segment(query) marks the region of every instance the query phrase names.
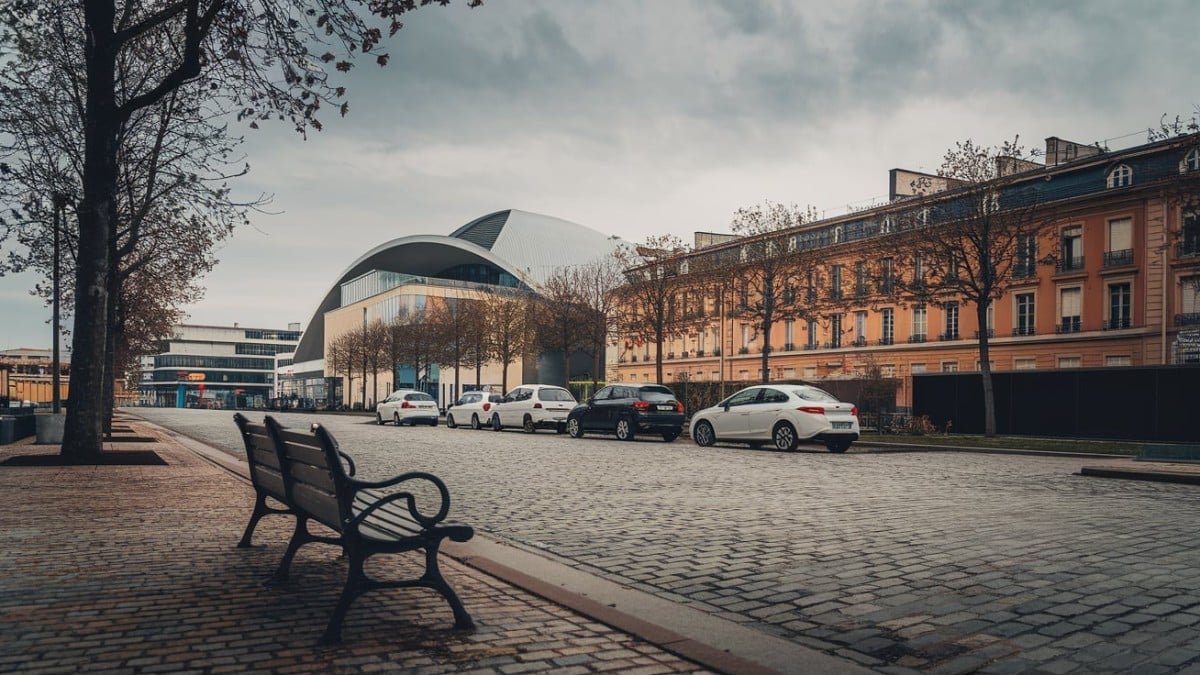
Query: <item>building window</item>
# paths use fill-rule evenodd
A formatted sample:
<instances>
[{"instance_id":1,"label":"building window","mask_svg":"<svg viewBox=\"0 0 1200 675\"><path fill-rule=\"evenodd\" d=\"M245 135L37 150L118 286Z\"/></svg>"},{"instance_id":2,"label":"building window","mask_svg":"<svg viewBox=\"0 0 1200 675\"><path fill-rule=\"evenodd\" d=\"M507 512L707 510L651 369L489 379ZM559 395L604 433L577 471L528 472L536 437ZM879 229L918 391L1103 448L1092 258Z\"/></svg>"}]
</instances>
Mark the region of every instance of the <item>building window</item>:
<instances>
[{"instance_id":1,"label":"building window","mask_svg":"<svg viewBox=\"0 0 1200 675\"><path fill-rule=\"evenodd\" d=\"M744 369L739 371L739 379L743 381L749 381L749 371Z\"/></svg>"},{"instance_id":2,"label":"building window","mask_svg":"<svg viewBox=\"0 0 1200 675\"><path fill-rule=\"evenodd\" d=\"M959 303L955 301L946 303L944 311L944 327L943 340L955 340L959 339Z\"/></svg>"},{"instance_id":3,"label":"building window","mask_svg":"<svg viewBox=\"0 0 1200 675\"><path fill-rule=\"evenodd\" d=\"M1016 261L1012 272L1012 276L1019 279L1030 278L1036 276L1037 254L1037 235L1027 234L1018 236L1017 242Z\"/></svg>"},{"instance_id":4,"label":"building window","mask_svg":"<svg viewBox=\"0 0 1200 675\"><path fill-rule=\"evenodd\" d=\"M1127 282L1109 284L1108 320L1105 326L1109 329L1122 329L1131 327L1131 283Z\"/></svg>"},{"instance_id":5,"label":"building window","mask_svg":"<svg viewBox=\"0 0 1200 675\"><path fill-rule=\"evenodd\" d=\"M910 368L911 374L915 375L918 374L923 374L927 372L927 368L926 364L922 363L913 363Z\"/></svg>"},{"instance_id":6,"label":"building window","mask_svg":"<svg viewBox=\"0 0 1200 675\"><path fill-rule=\"evenodd\" d=\"M927 336L927 309L923 306L913 307L911 333L910 342L924 342Z\"/></svg>"},{"instance_id":7,"label":"building window","mask_svg":"<svg viewBox=\"0 0 1200 675\"><path fill-rule=\"evenodd\" d=\"M1081 356L1059 356L1057 359L1057 368L1077 368L1081 367Z\"/></svg>"},{"instance_id":8,"label":"building window","mask_svg":"<svg viewBox=\"0 0 1200 675\"><path fill-rule=\"evenodd\" d=\"M830 286L829 299L836 302L842 300L842 265L836 264L831 266L830 271Z\"/></svg>"},{"instance_id":9,"label":"building window","mask_svg":"<svg viewBox=\"0 0 1200 675\"><path fill-rule=\"evenodd\" d=\"M1033 293L1024 293L1015 295L1016 309L1016 322L1014 326L1014 335L1031 335L1035 334L1035 297Z\"/></svg>"},{"instance_id":10,"label":"building window","mask_svg":"<svg viewBox=\"0 0 1200 675\"><path fill-rule=\"evenodd\" d=\"M1126 164L1119 164L1110 171L1107 178L1107 188L1117 188L1126 187L1132 184L1133 178L1133 169Z\"/></svg>"},{"instance_id":11,"label":"building window","mask_svg":"<svg viewBox=\"0 0 1200 675\"><path fill-rule=\"evenodd\" d=\"M958 363L955 361L945 361L941 363L941 371L944 373L950 373L959 372Z\"/></svg>"},{"instance_id":12,"label":"building window","mask_svg":"<svg viewBox=\"0 0 1200 675\"><path fill-rule=\"evenodd\" d=\"M787 243L787 252L794 253L797 249L797 237L793 236L788 238Z\"/></svg>"},{"instance_id":13,"label":"building window","mask_svg":"<svg viewBox=\"0 0 1200 675\"><path fill-rule=\"evenodd\" d=\"M1064 333L1073 333L1081 331L1081 301L1082 289L1078 287L1060 289L1060 320L1057 332Z\"/></svg>"},{"instance_id":14,"label":"building window","mask_svg":"<svg viewBox=\"0 0 1200 675\"><path fill-rule=\"evenodd\" d=\"M913 284L919 288L923 287L925 279L925 268L923 258L919 253L914 257L913 264Z\"/></svg>"},{"instance_id":15,"label":"building window","mask_svg":"<svg viewBox=\"0 0 1200 675\"><path fill-rule=\"evenodd\" d=\"M813 319L809 319L807 322L807 332L808 334L806 346L807 349L814 349L818 346L817 327L817 322Z\"/></svg>"},{"instance_id":16,"label":"building window","mask_svg":"<svg viewBox=\"0 0 1200 675\"><path fill-rule=\"evenodd\" d=\"M1132 366L1130 355L1109 355L1105 357L1105 366L1110 367Z\"/></svg>"},{"instance_id":17,"label":"building window","mask_svg":"<svg viewBox=\"0 0 1200 675\"><path fill-rule=\"evenodd\" d=\"M993 303L988 305L985 313L986 329L989 336L993 336L995 328L995 305Z\"/></svg>"},{"instance_id":18,"label":"building window","mask_svg":"<svg viewBox=\"0 0 1200 675\"><path fill-rule=\"evenodd\" d=\"M1175 325L1180 326L1193 326L1200 325L1200 277L1191 277L1182 279L1180 314L1175 317Z\"/></svg>"},{"instance_id":19,"label":"building window","mask_svg":"<svg viewBox=\"0 0 1200 675\"><path fill-rule=\"evenodd\" d=\"M894 341L894 310L891 308L885 308L881 310L881 334L880 345L891 345Z\"/></svg>"},{"instance_id":20,"label":"building window","mask_svg":"<svg viewBox=\"0 0 1200 675\"><path fill-rule=\"evenodd\" d=\"M1132 235L1132 221L1129 217L1108 221L1108 247L1105 253L1104 262L1105 267L1123 266L1133 264Z\"/></svg>"},{"instance_id":21,"label":"building window","mask_svg":"<svg viewBox=\"0 0 1200 675\"><path fill-rule=\"evenodd\" d=\"M794 328L795 324L794 320L786 320L784 325L785 331L785 350L790 351L794 349Z\"/></svg>"},{"instance_id":22,"label":"building window","mask_svg":"<svg viewBox=\"0 0 1200 675\"><path fill-rule=\"evenodd\" d=\"M817 374L817 368L814 366L805 366L803 369L803 376L805 380L812 380L816 378Z\"/></svg>"},{"instance_id":23,"label":"building window","mask_svg":"<svg viewBox=\"0 0 1200 675\"><path fill-rule=\"evenodd\" d=\"M881 271L879 283L879 292L885 294L892 294L894 287L894 263L893 258L888 257L881 260Z\"/></svg>"},{"instance_id":24,"label":"building window","mask_svg":"<svg viewBox=\"0 0 1200 675\"><path fill-rule=\"evenodd\" d=\"M1200 145L1187 153L1181 163L1180 168L1181 173L1200 171Z\"/></svg>"},{"instance_id":25,"label":"building window","mask_svg":"<svg viewBox=\"0 0 1200 675\"><path fill-rule=\"evenodd\" d=\"M1200 256L1200 210L1192 209L1182 213L1181 240L1178 246L1177 256L1181 258Z\"/></svg>"},{"instance_id":26,"label":"building window","mask_svg":"<svg viewBox=\"0 0 1200 675\"><path fill-rule=\"evenodd\" d=\"M867 311L855 311L855 346L866 346L867 315Z\"/></svg>"},{"instance_id":27,"label":"building window","mask_svg":"<svg viewBox=\"0 0 1200 675\"><path fill-rule=\"evenodd\" d=\"M1018 357L1014 359L1014 370L1018 370L1035 369L1037 365L1036 357Z\"/></svg>"},{"instance_id":28,"label":"building window","mask_svg":"<svg viewBox=\"0 0 1200 675\"><path fill-rule=\"evenodd\" d=\"M880 373L882 377L890 378L895 377L896 373L896 368L894 364L880 364Z\"/></svg>"},{"instance_id":29,"label":"building window","mask_svg":"<svg viewBox=\"0 0 1200 675\"><path fill-rule=\"evenodd\" d=\"M1061 239L1061 257L1058 263L1058 272L1081 270L1084 264L1082 240L1082 226L1074 225L1063 229Z\"/></svg>"},{"instance_id":30,"label":"building window","mask_svg":"<svg viewBox=\"0 0 1200 675\"><path fill-rule=\"evenodd\" d=\"M830 317L830 341L829 346L832 348L837 348L841 346L842 326L842 314L835 314Z\"/></svg>"},{"instance_id":31,"label":"building window","mask_svg":"<svg viewBox=\"0 0 1200 675\"><path fill-rule=\"evenodd\" d=\"M862 297L866 295L868 286L868 275L866 261L857 261L855 264L855 296Z\"/></svg>"},{"instance_id":32,"label":"building window","mask_svg":"<svg viewBox=\"0 0 1200 675\"><path fill-rule=\"evenodd\" d=\"M747 324L742 324L741 329L741 346L744 348L748 348L753 341L753 337L751 331L751 326Z\"/></svg>"}]
</instances>

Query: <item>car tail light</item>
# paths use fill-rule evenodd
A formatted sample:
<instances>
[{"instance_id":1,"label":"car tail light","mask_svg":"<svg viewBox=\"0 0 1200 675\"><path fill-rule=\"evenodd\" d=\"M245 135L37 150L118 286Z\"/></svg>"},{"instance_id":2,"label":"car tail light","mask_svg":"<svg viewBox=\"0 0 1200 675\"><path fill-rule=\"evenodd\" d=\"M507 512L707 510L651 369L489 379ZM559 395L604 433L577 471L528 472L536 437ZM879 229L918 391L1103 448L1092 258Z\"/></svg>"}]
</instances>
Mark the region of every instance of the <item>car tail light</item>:
<instances>
[{"instance_id":1,"label":"car tail light","mask_svg":"<svg viewBox=\"0 0 1200 675\"><path fill-rule=\"evenodd\" d=\"M491 403L487 402L484 402L482 408L484 412L490 411Z\"/></svg>"},{"instance_id":2,"label":"car tail light","mask_svg":"<svg viewBox=\"0 0 1200 675\"><path fill-rule=\"evenodd\" d=\"M414 408L416 406L414 406L409 402L407 401L403 401L405 402L402 402L401 408L406 409Z\"/></svg>"},{"instance_id":3,"label":"car tail light","mask_svg":"<svg viewBox=\"0 0 1200 675\"><path fill-rule=\"evenodd\" d=\"M540 409L543 407L541 403L540 402L538 403L534 403L532 407L535 409Z\"/></svg>"},{"instance_id":4,"label":"car tail light","mask_svg":"<svg viewBox=\"0 0 1200 675\"><path fill-rule=\"evenodd\" d=\"M676 404L676 411L681 413L684 412L684 407L682 403L677 401Z\"/></svg>"},{"instance_id":5,"label":"car tail light","mask_svg":"<svg viewBox=\"0 0 1200 675\"><path fill-rule=\"evenodd\" d=\"M826 411L823 407L806 406L802 406L797 408L798 411L807 413L812 414L824 415Z\"/></svg>"},{"instance_id":6,"label":"car tail light","mask_svg":"<svg viewBox=\"0 0 1200 675\"><path fill-rule=\"evenodd\" d=\"M852 409L851 413L854 417L858 418L858 411L857 406L853 406Z\"/></svg>"},{"instance_id":7,"label":"car tail light","mask_svg":"<svg viewBox=\"0 0 1200 675\"><path fill-rule=\"evenodd\" d=\"M649 403L645 401L638 400L633 403L633 407L638 410L647 410L651 407Z\"/></svg>"}]
</instances>

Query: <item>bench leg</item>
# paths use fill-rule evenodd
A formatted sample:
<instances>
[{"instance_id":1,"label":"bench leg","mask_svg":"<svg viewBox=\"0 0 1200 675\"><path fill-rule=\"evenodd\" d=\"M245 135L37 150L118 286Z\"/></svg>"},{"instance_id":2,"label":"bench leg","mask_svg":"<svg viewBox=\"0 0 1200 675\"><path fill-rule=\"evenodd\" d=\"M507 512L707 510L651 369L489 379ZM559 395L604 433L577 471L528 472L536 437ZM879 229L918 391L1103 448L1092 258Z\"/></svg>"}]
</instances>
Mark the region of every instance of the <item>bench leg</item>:
<instances>
[{"instance_id":1,"label":"bench leg","mask_svg":"<svg viewBox=\"0 0 1200 675\"><path fill-rule=\"evenodd\" d=\"M266 502L266 495L260 492L256 496L255 506L249 522L240 541L237 545L238 548L247 548L251 546L251 539L253 532L261 518L272 510L267 507Z\"/></svg>"},{"instance_id":2,"label":"bench leg","mask_svg":"<svg viewBox=\"0 0 1200 675\"><path fill-rule=\"evenodd\" d=\"M267 585L278 585L287 581L289 577L290 565L296 553L301 546L313 540L307 528L307 518L297 515L294 531L279 566L271 578L267 581Z\"/></svg>"},{"instance_id":3,"label":"bench leg","mask_svg":"<svg viewBox=\"0 0 1200 675\"><path fill-rule=\"evenodd\" d=\"M365 558L359 550L355 549L347 550L343 549L343 553L349 557L349 562L347 579L334 611L329 621L325 632L320 640L321 644L337 644L341 642L342 625L346 614L356 598L367 590L371 584L364 571Z\"/></svg>"},{"instance_id":4,"label":"bench leg","mask_svg":"<svg viewBox=\"0 0 1200 675\"><path fill-rule=\"evenodd\" d=\"M438 564L438 546L426 547L426 569L423 580L442 595L451 607L455 620L455 626L460 629L473 629L475 625L471 617L464 607L456 593L444 579L441 574Z\"/></svg>"}]
</instances>

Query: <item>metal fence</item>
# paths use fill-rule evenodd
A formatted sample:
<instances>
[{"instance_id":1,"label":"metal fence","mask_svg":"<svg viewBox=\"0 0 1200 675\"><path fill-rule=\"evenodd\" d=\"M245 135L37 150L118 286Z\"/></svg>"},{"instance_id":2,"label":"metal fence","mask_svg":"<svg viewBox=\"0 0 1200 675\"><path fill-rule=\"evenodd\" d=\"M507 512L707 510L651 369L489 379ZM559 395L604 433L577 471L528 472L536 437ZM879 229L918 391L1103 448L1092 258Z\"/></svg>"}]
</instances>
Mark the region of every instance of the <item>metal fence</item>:
<instances>
[{"instance_id":1,"label":"metal fence","mask_svg":"<svg viewBox=\"0 0 1200 675\"><path fill-rule=\"evenodd\" d=\"M997 433L1011 435L1179 442L1200 441L1200 366L1186 365L1032 371L1010 371L993 373ZM913 416L927 416L939 430L951 422L954 432L980 433L984 431L983 395L980 373L943 373L913 375Z\"/></svg>"}]
</instances>

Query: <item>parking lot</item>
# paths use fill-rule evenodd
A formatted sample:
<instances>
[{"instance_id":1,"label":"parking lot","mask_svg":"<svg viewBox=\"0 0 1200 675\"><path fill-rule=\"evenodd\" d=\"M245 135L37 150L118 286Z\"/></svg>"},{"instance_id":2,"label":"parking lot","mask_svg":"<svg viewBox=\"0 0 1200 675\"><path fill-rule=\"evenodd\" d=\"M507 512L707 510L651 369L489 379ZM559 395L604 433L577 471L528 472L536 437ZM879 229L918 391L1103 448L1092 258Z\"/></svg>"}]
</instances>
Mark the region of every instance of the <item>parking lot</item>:
<instances>
[{"instance_id":1,"label":"parking lot","mask_svg":"<svg viewBox=\"0 0 1200 675\"><path fill-rule=\"evenodd\" d=\"M611 437L575 438L544 432L377 426L367 417L288 413L277 416L286 426L303 427L315 420L328 426L368 479L416 469L443 476L455 498L451 517L473 524L482 534L544 550L580 568L890 672L1200 672L1200 555L1193 542L1200 518L1195 486L1097 479L1075 475L1084 460L1073 458L874 450L857 446L840 456L813 444L793 454L723 445L703 449L687 440L619 442ZM138 415L240 456L244 453L229 411L134 409Z\"/></svg>"}]
</instances>

